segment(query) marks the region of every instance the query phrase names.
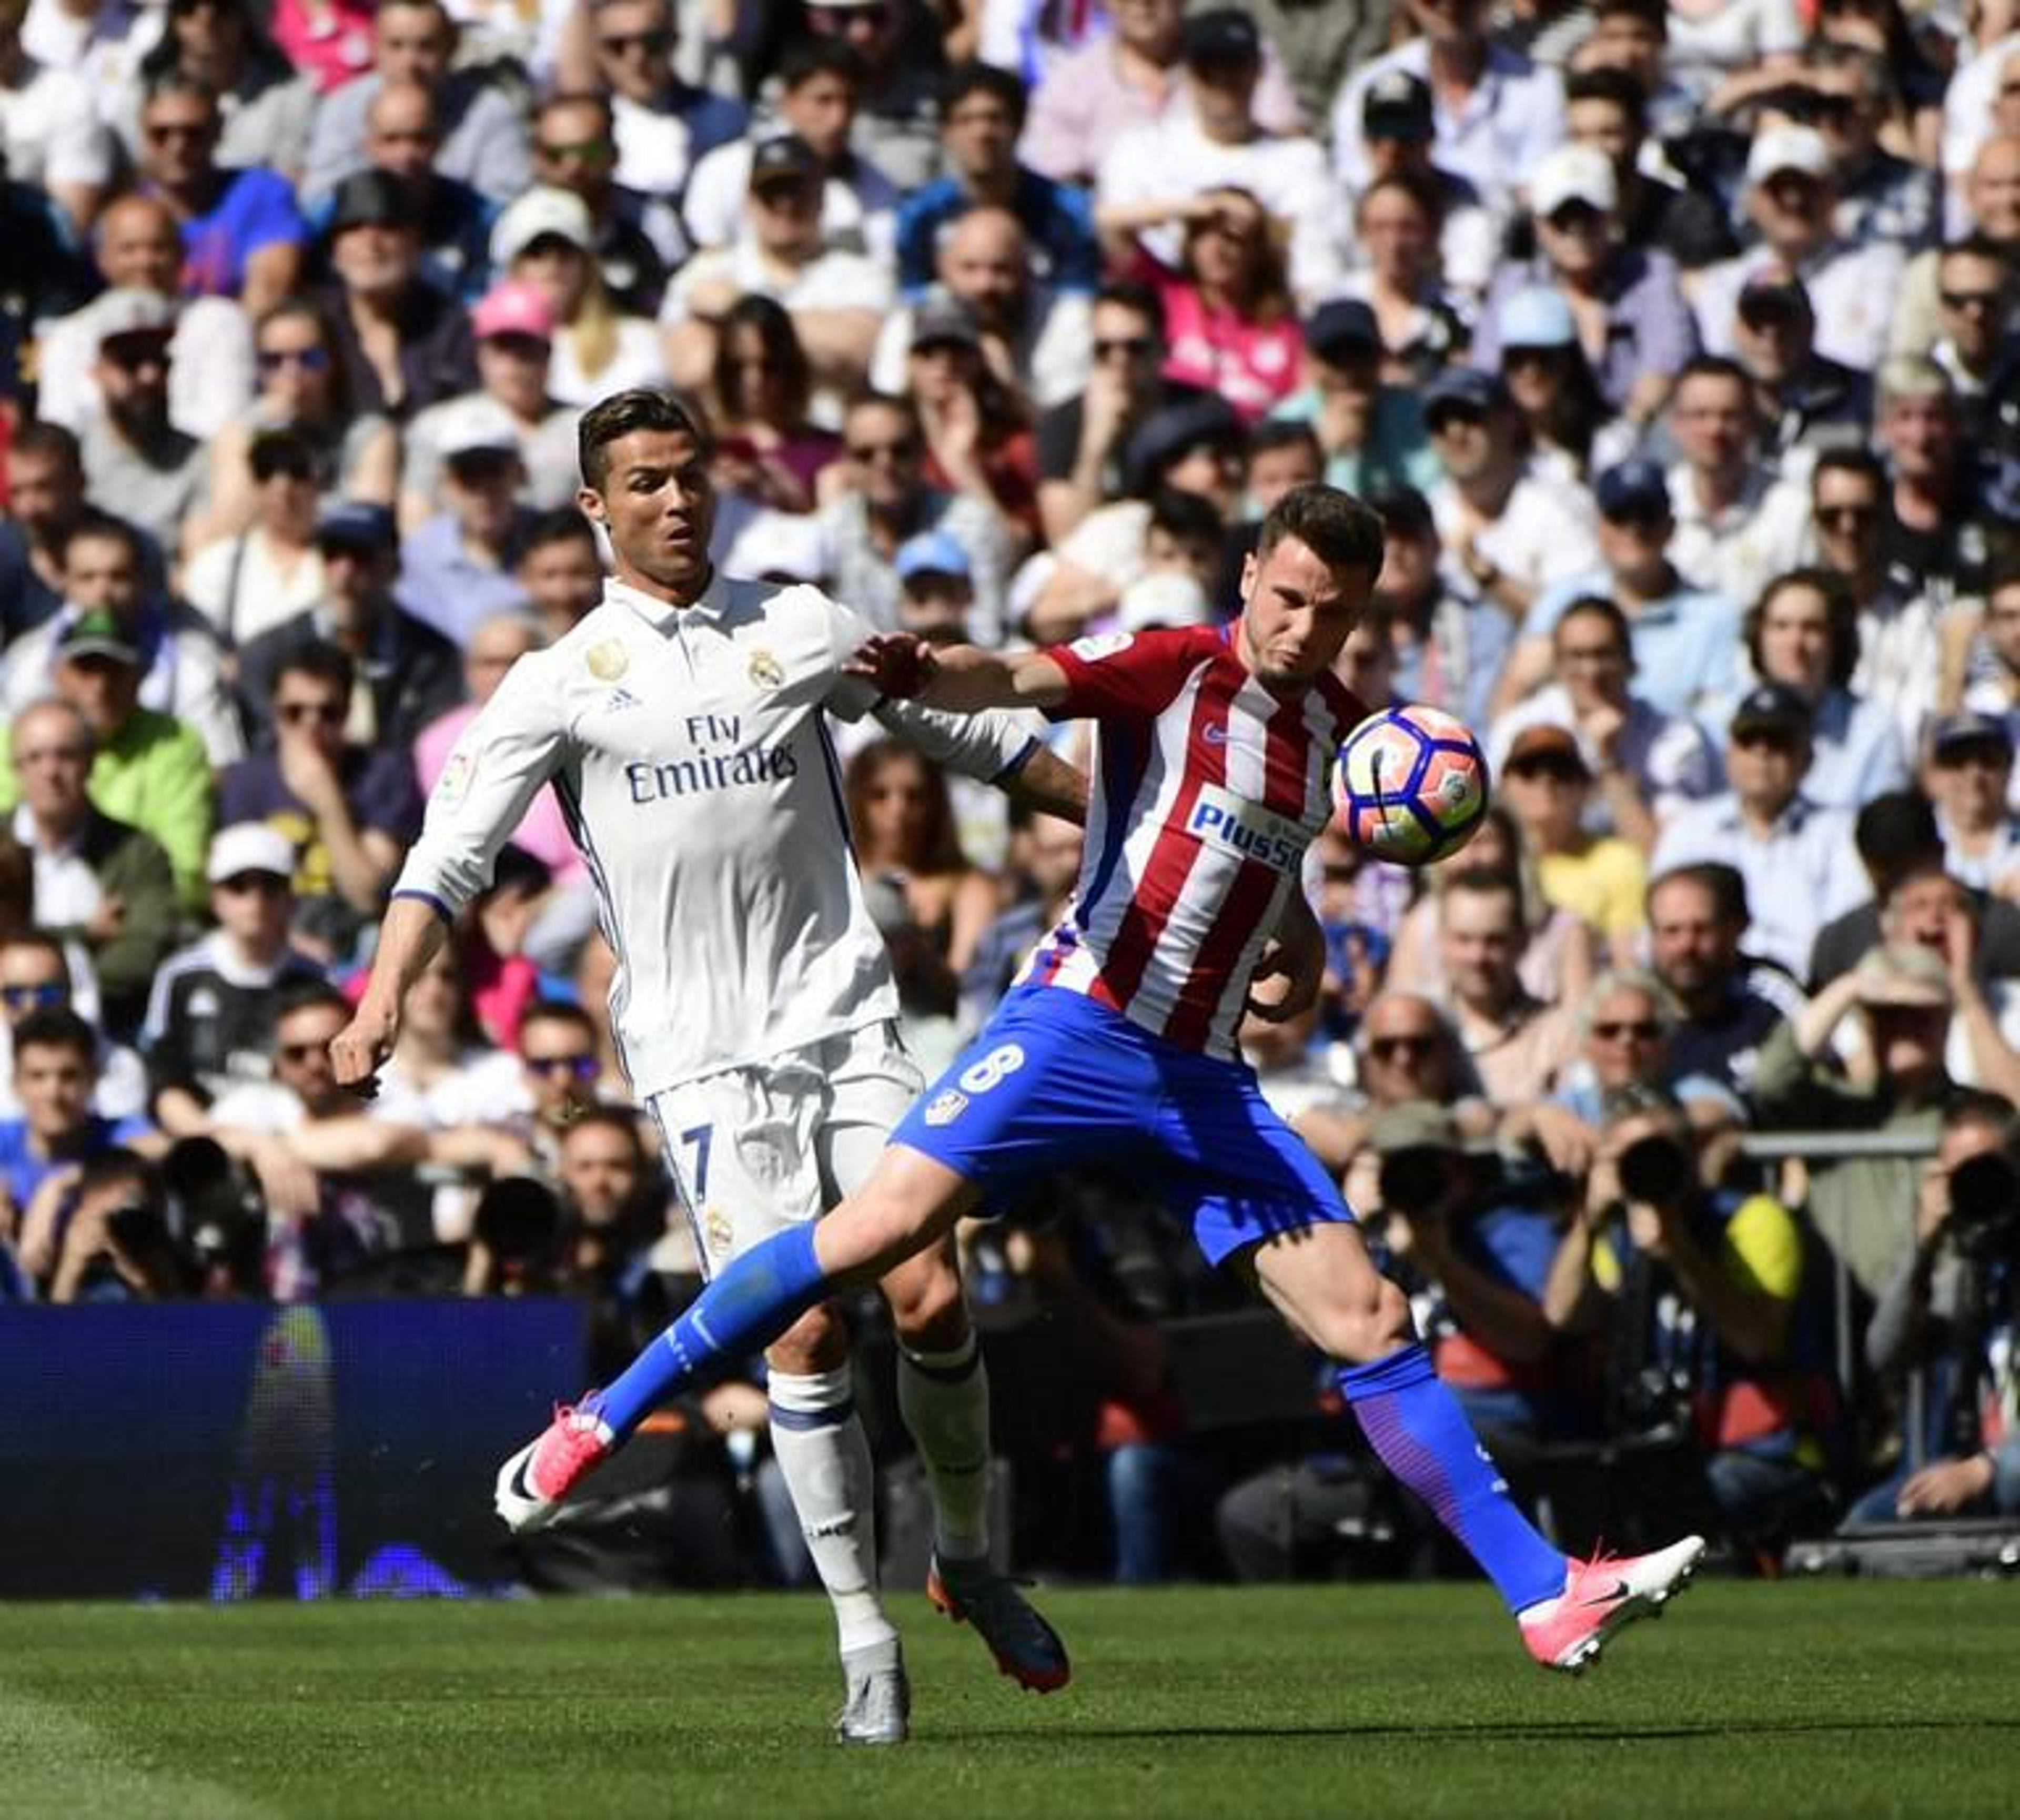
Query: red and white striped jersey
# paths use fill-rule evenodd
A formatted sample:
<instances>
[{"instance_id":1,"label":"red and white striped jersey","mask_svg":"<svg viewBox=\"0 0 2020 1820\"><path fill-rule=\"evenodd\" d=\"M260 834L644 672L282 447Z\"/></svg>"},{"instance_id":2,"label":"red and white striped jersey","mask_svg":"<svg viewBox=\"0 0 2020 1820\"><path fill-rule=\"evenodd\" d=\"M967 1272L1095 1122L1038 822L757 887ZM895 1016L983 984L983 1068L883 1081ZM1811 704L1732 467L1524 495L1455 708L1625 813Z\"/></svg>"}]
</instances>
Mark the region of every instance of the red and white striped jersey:
<instances>
[{"instance_id":1,"label":"red and white striped jersey","mask_svg":"<svg viewBox=\"0 0 2020 1820\"><path fill-rule=\"evenodd\" d=\"M1338 744L1366 712L1349 689L1328 674L1288 698L1271 693L1241 663L1232 627L1098 636L1046 652L1066 674L1070 693L1054 718L1092 718L1099 724L1085 847L1076 901L1027 961L1021 981L1081 992L1179 1046L1232 1057L1253 966L1300 874L1304 852L1331 815L1331 766Z\"/></svg>"}]
</instances>

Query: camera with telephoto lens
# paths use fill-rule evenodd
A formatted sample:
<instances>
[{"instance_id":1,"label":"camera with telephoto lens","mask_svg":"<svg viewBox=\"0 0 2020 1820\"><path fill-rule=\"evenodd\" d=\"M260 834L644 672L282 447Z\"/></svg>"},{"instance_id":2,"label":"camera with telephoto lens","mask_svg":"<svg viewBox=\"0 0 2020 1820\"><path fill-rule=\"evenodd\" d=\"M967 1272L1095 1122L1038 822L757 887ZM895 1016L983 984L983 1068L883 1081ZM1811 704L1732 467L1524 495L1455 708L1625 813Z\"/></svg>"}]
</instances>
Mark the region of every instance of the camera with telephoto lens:
<instances>
[{"instance_id":1,"label":"camera with telephoto lens","mask_svg":"<svg viewBox=\"0 0 2020 1820\"><path fill-rule=\"evenodd\" d=\"M1378 1179L1382 1206L1407 1216L1433 1208L1457 1187L1462 1190L1451 1213L1462 1219L1490 1207L1518 1206L1550 1209L1568 1203L1579 1190L1576 1179L1559 1171L1519 1162L1513 1168L1499 1153L1415 1144L1395 1150L1382 1157Z\"/></svg>"},{"instance_id":2,"label":"camera with telephoto lens","mask_svg":"<svg viewBox=\"0 0 2020 1820\"><path fill-rule=\"evenodd\" d=\"M2020 1258L2020 1169L2003 1153L1988 1152L1968 1158L1950 1172L1949 1229L1958 1251L1982 1263L2003 1258Z\"/></svg>"},{"instance_id":3,"label":"camera with telephoto lens","mask_svg":"<svg viewBox=\"0 0 2020 1820\"><path fill-rule=\"evenodd\" d=\"M554 1192L541 1182L528 1176L503 1176L485 1185L473 1215L474 1235L500 1260L514 1262L543 1257L552 1251L559 1237L562 1223L561 1209Z\"/></svg>"},{"instance_id":4,"label":"camera with telephoto lens","mask_svg":"<svg viewBox=\"0 0 2020 1820\"><path fill-rule=\"evenodd\" d=\"M1615 1166L1623 1194L1632 1201L1658 1206L1672 1204L1686 1195L1694 1181L1694 1164L1688 1150L1674 1137L1659 1132L1637 1140L1621 1153Z\"/></svg>"}]
</instances>

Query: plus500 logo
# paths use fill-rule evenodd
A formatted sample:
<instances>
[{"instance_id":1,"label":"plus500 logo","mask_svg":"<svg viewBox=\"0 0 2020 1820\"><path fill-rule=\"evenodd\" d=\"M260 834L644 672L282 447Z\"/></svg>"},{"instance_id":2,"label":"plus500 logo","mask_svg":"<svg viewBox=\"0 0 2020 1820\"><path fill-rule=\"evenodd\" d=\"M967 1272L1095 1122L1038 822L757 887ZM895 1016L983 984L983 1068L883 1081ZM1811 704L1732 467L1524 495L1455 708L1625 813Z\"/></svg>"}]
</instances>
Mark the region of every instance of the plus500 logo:
<instances>
[{"instance_id":1,"label":"plus500 logo","mask_svg":"<svg viewBox=\"0 0 2020 1820\"><path fill-rule=\"evenodd\" d=\"M1211 784L1202 788L1187 823L1187 830L1204 842L1227 848L1287 875L1297 873L1310 836L1301 826Z\"/></svg>"}]
</instances>

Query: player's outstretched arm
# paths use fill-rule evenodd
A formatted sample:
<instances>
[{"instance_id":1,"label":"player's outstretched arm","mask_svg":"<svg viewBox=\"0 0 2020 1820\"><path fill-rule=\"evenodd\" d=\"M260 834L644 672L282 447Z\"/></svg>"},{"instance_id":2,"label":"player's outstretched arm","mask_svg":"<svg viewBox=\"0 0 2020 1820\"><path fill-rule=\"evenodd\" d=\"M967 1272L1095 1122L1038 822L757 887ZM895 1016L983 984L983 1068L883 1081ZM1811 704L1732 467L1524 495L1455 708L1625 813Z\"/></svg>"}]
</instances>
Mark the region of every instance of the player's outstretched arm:
<instances>
[{"instance_id":1,"label":"player's outstretched arm","mask_svg":"<svg viewBox=\"0 0 2020 1820\"><path fill-rule=\"evenodd\" d=\"M1064 703L1068 692L1066 677L1060 667L1041 652L1004 655L964 645L938 648L910 634L876 634L864 641L842 667L843 674L867 681L882 695L894 699L912 699L950 712L971 713L994 707L1049 707Z\"/></svg>"},{"instance_id":2,"label":"player's outstretched arm","mask_svg":"<svg viewBox=\"0 0 2020 1820\"><path fill-rule=\"evenodd\" d=\"M352 1019L332 1041L330 1051L336 1083L368 1099L376 1089L375 1074L391 1052L398 1031L400 1013L407 992L441 946L447 926L437 906L418 896L398 896L393 899L383 918L366 988Z\"/></svg>"}]
</instances>

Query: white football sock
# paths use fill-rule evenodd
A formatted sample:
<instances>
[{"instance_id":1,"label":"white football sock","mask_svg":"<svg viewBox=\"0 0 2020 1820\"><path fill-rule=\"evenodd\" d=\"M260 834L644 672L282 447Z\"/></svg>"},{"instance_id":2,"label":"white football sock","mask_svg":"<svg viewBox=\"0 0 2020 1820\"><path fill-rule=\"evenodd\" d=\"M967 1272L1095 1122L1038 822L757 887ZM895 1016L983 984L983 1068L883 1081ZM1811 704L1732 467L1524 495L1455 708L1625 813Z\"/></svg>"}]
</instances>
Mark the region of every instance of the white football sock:
<instances>
[{"instance_id":1,"label":"white football sock","mask_svg":"<svg viewBox=\"0 0 2020 1820\"><path fill-rule=\"evenodd\" d=\"M846 1365L830 1372L804 1376L773 1371L768 1376L772 1443L814 1564L835 1611L840 1649L845 1653L884 1642L896 1635L880 1604L875 1541L874 1469L866 1438L854 1408L851 1370Z\"/></svg>"},{"instance_id":2,"label":"white football sock","mask_svg":"<svg viewBox=\"0 0 2020 1820\"><path fill-rule=\"evenodd\" d=\"M971 1330L962 1346L946 1352L914 1352L901 1346L898 1375L899 1408L927 1473L936 1508L936 1549L943 1558L972 1559L987 1555L990 1447L988 1376L976 1337Z\"/></svg>"}]
</instances>

